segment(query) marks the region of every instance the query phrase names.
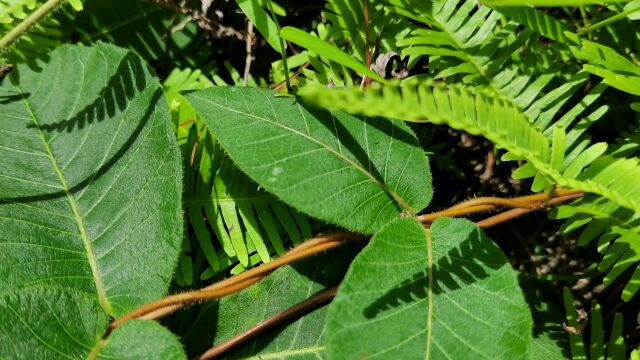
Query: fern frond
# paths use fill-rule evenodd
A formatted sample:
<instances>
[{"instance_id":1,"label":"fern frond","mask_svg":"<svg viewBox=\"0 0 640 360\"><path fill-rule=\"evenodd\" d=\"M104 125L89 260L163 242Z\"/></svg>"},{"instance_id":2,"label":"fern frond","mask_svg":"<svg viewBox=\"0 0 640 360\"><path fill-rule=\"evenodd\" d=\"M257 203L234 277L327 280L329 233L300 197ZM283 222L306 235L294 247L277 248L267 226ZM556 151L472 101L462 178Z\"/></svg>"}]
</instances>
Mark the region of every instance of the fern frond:
<instances>
[{"instance_id":1,"label":"fern frond","mask_svg":"<svg viewBox=\"0 0 640 360\"><path fill-rule=\"evenodd\" d=\"M535 32L555 41L563 43L568 41L565 32L572 31L569 25L547 14L532 7L526 6L520 7L499 7L494 9L507 17L511 20L516 22Z\"/></svg>"},{"instance_id":2,"label":"fern frond","mask_svg":"<svg viewBox=\"0 0 640 360\"><path fill-rule=\"evenodd\" d=\"M539 64L540 60L548 58L539 54L547 48L539 46L536 35L529 29L519 30L516 22L508 22L502 14L486 6L480 6L477 0L435 1L429 2L417 10L410 8L409 4L401 0L388 0L389 7L399 13L410 16L428 26L429 28L415 30L407 37L397 42L402 49L402 54L417 57L428 56L430 73L437 78L461 78L463 82L487 86L498 93L506 95L507 88L516 78L520 82L528 77L531 82L536 78L532 76L542 68ZM543 64L547 73L559 66L554 63ZM524 57L523 47L529 53L534 52L536 61L532 61L534 56Z\"/></svg>"},{"instance_id":3,"label":"fern frond","mask_svg":"<svg viewBox=\"0 0 640 360\"><path fill-rule=\"evenodd\" d=\"M0 57L7 63L26 63L36 67L36 60L44 56L55 47L61 45L64 39L64 33L61 25L59 21L51 16L42 20L27 32L22 34L21 37L2 53L0 53ZM7 33L13 25L4 24L0 24L0 33Z\"/></svg>"},{"instance_id":4,"label":"fern frond","mask_svg":"<svg viewBox=\"0 0 640 360\"><path fill-rule=\"evenodd\" d=\"M627 302L640 290L640 268L638 264L640 260L640 235L637 230L640 225L640 215L613 202L605 199L593 196L588 196L569 205L560 206L550 213L550 219L567 219L561 229L564 234L579 230L578 245L584 246L596 240L598 244L598 251L604 256L599 265L599 270L606 273L603 284L609 285L618 278L623 272L635 269L629 281L622 292L622 299Z\"/></svg>"},{"instance_id":5,"label":"fern frond","mask_svg":"<svg viewBox=\"0 0 640 360\"><path fill-rule=\"evenodd\" d=\"M563 290L563 299L567 320L568 326L576 331L568 333L571 351L572 359L587 359L587 352L589 355L588 359L605 359L605 354L607 359L621 359L625 358L627 346L622 332L624 319L621 313L615 313L611 330L609 333L610 339L607 345L604 341L604 334L602 312L599 304L595 302L590 315L590 330L589 343L584 336L585 320L579 320L578 314L575 305L575 301L569 289L565 287Z\"/></svg>"},{"instance_id":6,"label":"fern frond","mask_svg":"<svg viewBox=\"0 0 640 360\"><path fill-rule=\"evenodd\" d=\"M364 3L362 1L328 0L326 4L326 9L323 15L333 26L333 42L337 44L348 44L352 55L361 62L365 61L366 38L365 29ZM383 53L396 50L396 42L408 34L416 26L404 17L389 11L378 1L370 1L367 9L369 24L369 35L368 33L370 55L372 55L377 41L380 46L379 53Z\"/></svg>"},{"instance_id":7,"label":"fern frond","mask_svg":"<svg viewBox=\"0 0 640 360\"><path fill-rule=\"evenodd\" d=\"M590 73L603 78L604 83L616 88L634 95L640 95L640 67L610 47L596 42L587 40L572 32L567 25L552 17L536 9L529 7L501 7L496 9L510 19L524 26L529 29L565 45L575 59L584 62L583 69ZM558 53L562 52L561 48L557 48Z\"/></svg>"},{"instance_id":8,"label":"fern frond","mask_svg":"<svg viewBox=\"0 0 640 360\"><path fill-rule=\"evenodd\" d=\"M24 18L39 5L41 5L43 1L39 0L0 0L0 23L5 24L11 24Z\"/></svg>"},{"instance_id":9,"label":"fern frond","mask_svg":"<svg viewBox=\"0 0 640 360\"><path fill-rule=\"evenodd\" d=\"M258 253L262 262L269 262L274 249L278 256L285 251L283 233L294 243L298 243L304 238L311 237L311 228L307 218L298 214L267 193L263 191L236 167L209 133L203 127L199 132L197 126L192 126L185 148L186 161L192 170L185 175L186 186L185 191L185 205L190 221L194 227L196 237L202 248L213 269L217 269L218 265L214 257L211 232L215 233L220 245L228 256L237 258L241 265L247 267L249 263L249 256L252 250ZM273 246L273 251L268 250L267 241ZM192 155L191 151L195 146L196 152Z\"/></svg>"},{"instance_id":10,"label":"fern frond","mask_svg":"<svg viewBox=\"0 0 640 360\"><path fill-rule=\"evenodd\" d=\"M618 53L610 47L580 38L572 34L568 37L576 44L570 47L572 54L578 59L588 63L583 66L584 70L602 78L604 82L611 86L634 95L640 95L640 67Z\"/></svg>"},{"instance_id":11,"label":"fern frond","mask_svg":"<svg viewBox=\"0 0 640 360\"><path fill-rule=\"evenodd\" d=\"M355 114L363 114L369 116L380 116L409 121L425 121L437 124L446 124L454 128L466 131L475 135L481 135L507 150L517 158L526 159L539 172L548 179L561 186L598 194L634 211L640 211L640 199L636 196L640 186L637 180L640 176L640 165L637 159L617 159L606 155L600 157L590 164L585 162L586 169L565 166L563 161L552 161L552 149L547 139L540 130L533 125L521 109L507 100L485 90L471 88L459 85L447 86L441 84L421 83L409 81L400 87L392 85L376 86L369 90L352 89L329 89L317 86L310 86L302 90L301 95L323 107L335 108ZM578 173L577 177L564 175L569 170Z\"/></svg>"}]
</instances>

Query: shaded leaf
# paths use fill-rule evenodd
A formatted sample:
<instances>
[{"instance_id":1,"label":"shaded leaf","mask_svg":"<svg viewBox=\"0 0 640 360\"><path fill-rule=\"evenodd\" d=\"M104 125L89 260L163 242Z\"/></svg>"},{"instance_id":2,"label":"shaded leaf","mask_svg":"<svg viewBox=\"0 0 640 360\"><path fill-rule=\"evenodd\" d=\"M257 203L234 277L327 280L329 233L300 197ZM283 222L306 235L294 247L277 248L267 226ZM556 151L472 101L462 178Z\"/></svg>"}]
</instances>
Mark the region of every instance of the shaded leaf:
<instances>
[{"instance_id":1,"label":"shaded leaf","mask_svg":"<svg viewBox=\"0 0 640 360\"><path fill-rule=\"evenodd\" d=\"M210 61L214 52L210 44L210 39L207 34L200 29L195 21L190 21L188 15L172 10L161 5L143 1L111 0L107 2L99 0L84 0L84 11L78 13L66 12L60 17L64 27L70 32L69 38L78 39L85 44L94 44L101 41L106 41L133 51L152 64L159 73L168 72L175 66L188 67L198 66L201 70L206 71L215 66L215 62Z\"/></svg>"},{"instance_id":2,"label":"shaded leaf","mask_svg":"<svg viewBox=\"0 0 640 360\"><path fill-rule=\"evenodd\" d=\"M96 359L138 359L142 360L153 359L163 360L166 359L187 359L182 345L177 337L156 322L151 320L133 320L125 323L114 331L105 342Z\"/></svg>"},{"instance_id":3,"label":"shaded leaf","mask_svg":"<svg viewBox=\"0 0 640 360\"><path fill-rule=\"evenodd\" d=\"M188 350L193 356L202 353L214 344L218 344L310 297L330 287L338 285L347 270L350 261L354 256L359 244L354 244L303 260L293 265L281 268L254 286L239 293L223 298L218 302L206 303L198 313L195 322L189 322L189 328L185 332L184 339ZM323 306L292 322L276 327L241 345L224 355L229 358L246 358L252 356L258 356L270 358L283 358L287 355L294 357L324 357L324 346L323 331L327 307Z\"/></svg>"}]
</instances>

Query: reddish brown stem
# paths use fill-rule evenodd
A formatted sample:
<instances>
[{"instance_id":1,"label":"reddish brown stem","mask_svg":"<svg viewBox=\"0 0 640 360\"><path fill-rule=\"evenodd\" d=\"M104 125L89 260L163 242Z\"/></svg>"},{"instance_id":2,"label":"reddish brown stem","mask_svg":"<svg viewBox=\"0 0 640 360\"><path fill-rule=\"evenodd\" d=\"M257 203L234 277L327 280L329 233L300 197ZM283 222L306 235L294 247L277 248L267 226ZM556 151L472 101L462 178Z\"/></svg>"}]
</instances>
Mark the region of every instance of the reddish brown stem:
<instances>
[{"instance_id":1,"label":"reddish brown stem","mask_svg":"<svg viewBox=\"0 0 640 360\"><path fill-rule=\"evenodd\" d=\"M532 195L509 199L494 197L482 197L464 201L445 210L433 213L417 216L422 223L430 222L441 217L454 217L468 215L475 213L492 211L499 207L507 207L533 209L537 209L545 207L545 201L549 201L549 193ZM582 196L584 192L569 190L558 189L550 196L556 196L560 197L573 195Z\"/></svg>"},{"instance_id":2,"label":"reddish brown stem","mask_svg":"<svg viewBox=\"0 0 640 360\"><path fill-rule=\"evenodd\" d=\"M217 298L237 292L257 282L278 268L296 261L339 246L347 241L368 239L365 236L349 232L341 232L323 236L306 241L292 249L279 258L222 281L199 290L186 292L165 297L149 304L144 305L130 312L115 320L110 324L109 332L129 320L137 318L156 319L176 311L185 305L200 300ZM552 195L560 196L544 202L548 198L549 194L540 194L511 199L489 198L480 198L466 201L447 210L420 216L419 219L424 222L432 221L440 217L464 215L476 212L492 210L499 206L506 206L519 207L478 222L478 226L485 228L493 226L538 209L551 205L576 199L584 195L581 191L557 190Z\"/></svg>"},{"instance_id":3,"label":"reddish brown stem","mask_svg":"<svg viewBox=\"0 0 640 360\"><path fill-rule=\"evenodd\" d=\"M220 355L234 347L272 328L292 319L297 318L312 309L333 299L338 291L338 287L336 286L325 290L279 313L274 316L259 323L232 338L225 341L213 347L194 359L202 360L210 359Z\"/></svg>"},{"instance_id":4,"label":"reddish brown stem","mask_svg":"<svg viewBox=\"0 0 640 360\"><path fill-rule=\"evenodd\" d=\"M129 320L142 317L149 319L154 319L168 314L179 309L184 305L201 300L218 298L241 290L257 282L279 267L289 264L303 258L337 247L348 241L358 239L365 239L360 235L348 232L342 232L309 240L286 253L278 259L249 270L245 272L199 290L185 292L168 296L138 308L113 321L110 326L111 331Z\"/></svg>"},{"instance_id":5,"label":"reddish brown stem","mask_svg":"<svg viewBox=\"0 0 640 360\"><path fill-rule=\"evenodd\" d=\"M573 194L555 198L548 201L546 205L544 203L538 207L532 208L518 208L509 210L494 216L490 217L479 222L476 224L481 228L486 228L491 227L510 220L515 218L548 206L557 204L569 201L574 200L583 196L583 194Z\"/></svg>"}]
</instances>

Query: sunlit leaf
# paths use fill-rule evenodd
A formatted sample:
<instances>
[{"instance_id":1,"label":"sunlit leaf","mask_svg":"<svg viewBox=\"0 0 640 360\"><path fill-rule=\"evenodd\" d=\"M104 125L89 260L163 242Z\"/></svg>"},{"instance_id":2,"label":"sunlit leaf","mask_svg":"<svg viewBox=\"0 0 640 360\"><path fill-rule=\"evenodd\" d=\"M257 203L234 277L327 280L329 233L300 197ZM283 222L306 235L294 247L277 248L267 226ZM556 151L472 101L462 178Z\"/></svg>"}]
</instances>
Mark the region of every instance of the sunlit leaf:
<instances>
[{"instance_id":1,"label":"sunlit leaf","mask_svg":"<svg viewBox=\"0 0 640 360\"><path fill-rule=\"evenodd\" d=\"M308 214L360 232L371 233L403 212L410 213L420 210L428 204L432 194L428 163L410 129L402 123L379 118L371 119L359 118L343 113L308 109L290 97L275 97L273 91L249 88L217 87L188 94L188 99L235 163L260 185L289 204Z\"/></svg>"},{"instance_id":2,"label":"sunlit leaf","mask_svg":"<svg viewBox=\"0 0 640 360\"><path fill-rule=\"evenodd\" d=\"M375 235L368 245L354 261L329 309L327 328L327 350L330 358L377 358L400 359L413 358L432 359L529 359L532 343L532 322L528 306L518 285L516 273L498 247L470 221L455 219L439 219L427 230L414 219L398 219L388 225Z\"/></svg>"}]
</instances>

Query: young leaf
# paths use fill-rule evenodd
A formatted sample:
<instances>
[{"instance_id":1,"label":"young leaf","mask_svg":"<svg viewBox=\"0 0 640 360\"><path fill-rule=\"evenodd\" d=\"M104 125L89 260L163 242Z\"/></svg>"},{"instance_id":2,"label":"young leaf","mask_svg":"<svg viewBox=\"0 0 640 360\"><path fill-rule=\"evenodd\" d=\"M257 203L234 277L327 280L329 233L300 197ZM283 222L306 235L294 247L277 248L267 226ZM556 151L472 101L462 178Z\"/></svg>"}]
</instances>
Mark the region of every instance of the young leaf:
<instances>
[{"instance_id":1,"label":"young leaf","mask_svg":"<svg viewBox=\"0 0 640 360\"><path fill-rule=\"evenodd\" d=\"M358 118L341 112L313 111L304 107L294 98L273 96L274 92L268 90L248 88L218 87L191 93L187 97L226 151L238 166L259 184L291 205L308 214L363 233L372 233L404 211L410 213L423 209L432 198L431 181L428 163L414 136L406 125L385 119Z\"/></svg>"},{"instance_id":2,"label":"young leaf","mask_svg":"<svg viewBox=\"0 0 640 360\"><path fill-rule=\"evenodd\" d=\"M257 0L235 0L238 5L246 16L253 22L258 30L275 51L281 52L281 44L276 23L274 21L267 13Z\"/></svg>"},{"instance_id":3,"label":"young leaf","mask_svg":"<svg viewBox=\"0 0 640 360\"><path fill-rule=\"evenodd\" d=\"M414 219L404 218L392 222L375 235L369 244L353 262L329 310L327 322L327 351L331 358L374 358L378 356L391 359L420 358L475 359L530 358L532 321L528 306L519 287L515 272L497 246L470 221L455 219L438 219L428 231Z\"/></svg>"},{"instance_id":4,"label":"young leaf","mask_svg":"<svg viewBox=\"0 0 640 360\"><path fill-rule=\"evenodd\" d=\"M386 83L385 79L373 71L368 68L353 57L333 45L306 32L293 27L288 26L281 29L281 36L286 39L306 48L332 61L334 61L355 71L361 75L365 75L379 82Z\"/></svg>"},{"instance_id":5,"label":"young leaf","mask_svg":"<svg viewBox=\"0 0 640 360\"><path fill-rule=\"evenodd\" d=\"M0 110L0 155L3 160L0 169L0 247L0 294L10 293L20 288L35 286L48 286L79 290L92 295L109 315L116 316L163 295L166 291L177 259L182 233L180 158L158 82L137 55L110 45L102 44L92 47L64 46L51 53L49 62L40 64L41 70L35 71L26 66L17 66L0 86L0 98L3 104Z\"/></svg>"},{"instance_id":6,"label":"young leaf","mask_svg":"<svg viewBox=\"0 0 640 360\"><path fill-rule=\"evenodd\" d=\"M123 358L132 359L187 359L182 346L175 336L155 322L147 320L133 320L116 329L106 340L101 338L108 324L108 319L95 298L79 291L35 287L0 297L0 322L4 331L0 331L0 354L5 358L60 359L64 358L105 359Z\"/></svg>"}]
</instances>

